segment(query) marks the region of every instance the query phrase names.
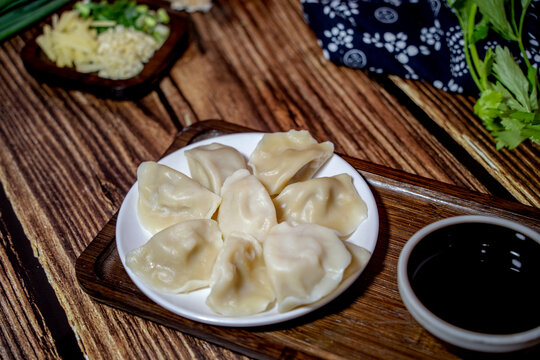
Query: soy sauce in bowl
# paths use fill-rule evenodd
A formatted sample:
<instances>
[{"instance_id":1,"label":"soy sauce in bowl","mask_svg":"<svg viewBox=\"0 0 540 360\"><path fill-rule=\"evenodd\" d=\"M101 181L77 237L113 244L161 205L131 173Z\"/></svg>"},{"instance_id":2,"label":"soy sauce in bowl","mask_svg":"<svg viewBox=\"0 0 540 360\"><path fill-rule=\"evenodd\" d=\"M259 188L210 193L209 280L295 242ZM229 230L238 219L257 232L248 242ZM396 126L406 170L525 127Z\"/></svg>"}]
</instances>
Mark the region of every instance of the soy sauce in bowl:
<instances>
[{"instance_id":1,"label":"soy sauce in bowl","mask_svg":"<svg viewBox=\"0 0 540 360\"><path fill-rule=\"evenodd\" d=\"M413 291L426 308L444 321L467 330L489 334L509 334L523 332L540 326L540 244L525 235L508 228L493 224L483 223L460 223L437 229L426 236L411 252L408 267L408 275Z\"/></svg>"},{"instance_id":2,"label":"soy sauce in bowl","mask_svg":"<svg viewBox=\"0 0 540 360\"><path fill-rule=\"evenodd\" d=\"M397 269L398 288L405 307L418 322L429 332L447 343L464 349L487 353L509 353L540 345L540 234L534 229L518 222L490 216L467 215L442 219L419 229L407 242L401 251Z\"/></svg>"}]
</instances>

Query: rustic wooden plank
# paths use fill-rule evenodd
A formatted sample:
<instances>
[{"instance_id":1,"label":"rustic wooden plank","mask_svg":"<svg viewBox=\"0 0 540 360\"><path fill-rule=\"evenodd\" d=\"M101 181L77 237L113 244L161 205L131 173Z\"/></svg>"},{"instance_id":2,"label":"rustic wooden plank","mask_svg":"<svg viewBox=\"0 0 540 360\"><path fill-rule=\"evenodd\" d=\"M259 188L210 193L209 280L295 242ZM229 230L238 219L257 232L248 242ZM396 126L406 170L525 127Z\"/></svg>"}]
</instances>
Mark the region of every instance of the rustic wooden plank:
<instances>
[{"instance_id":1,"label":"rustic wooden plank","mask_svg":"<svg viewBox=\"0 0 540 360\"><path fill-rule=\"evenodd\" d=\"M320 138L334 142L337 151L380 164L486 192L486 188L436 139L415 119L411 112L379 83L364 72L335 66L324 58L315 37L303 20L299 1L272 2L232 0L214 2L214 7L209 14L194 14L192 18L196 33L185 55L171 71L171 79L178 91L176 95L168 85L165 91L171 103L187 101L198 119L216 118L266 131L277 131L292 128L308 129ZM185 116L179 111L178 118Z\"/></svg>"},{"instance_id":2,"label":"rustic wooden plank","mask_svg":"<svg viewBox=\"0 0 540 360\"><path fill-rule=\"evenodd\" d=\"M483 126L480 119L474 115L473 108L475 100L473 98L460 95L450 94L424 83L392 77L392 81L398 86L430 116L441 127L465 149L495 178L515 196L520 202L540 207L540 176L538 172L540 155L540 147L529 141L523 143L517 148L513 150L496 150L495 141Z\"/></svg>"},{"instance_id":3,"label":"rustic wooden plank","mask_svg":"<svg viewBox=\"0 0 540 360\"><path fill-rule=\"evenodd\" d=\"M18 220L4 192L0 185L0 256L2 260L0 282L0 287L3 299L0 308L2 326L0 332L4 335L0 337L2 358L41 358L68 357L72 359L82 359L83 357L65 314L56 297L43 269L34 255L29 241L26 237Z\"/></svg>"},{"instance_id":4,"label":"rustic wooden plank","mask_svg":"<svg viewBox=\"0 0 540 360\"><path fill-rule=\"evenodd\" d=\"M11 358L55 358L59 356L50 329L44 325L43 317L40 312L31 301L30 297L26 296L27 290L16 268L8 260L10 250L8 246L10 234L6 232L6 224L0 217L0 239L1 243L0 250L0 257L2 261L0 267L0 296L2 300L0 304L0 358L6 359Z\"/></svg>"},{"instance_id":5,"label":"rustic wooden plank","mask_svg":"<svg viewBox=\"0 0 540 360\"><path fill-rule=\"evenodd\" d=\"M125 194L135 179L135 169L142 160L156 159L168 146L177 130L156 92L136 102L103 100L75 91L68 91L39 84L25 72L18 54L23 45L21 38L16 37L1 45L0 58L0 92L3 96L0 112L0 181L39 262L43 268L75 334L84 355L94 359L141 357L176 358L188 359L209 356L235 359L240 357L229 351L146 321L94 302L80 288L74 274L75 260L119 206ZM28 347L19 351L22 358L33 345L47 357L55 357L54 348L47 339L41 340L42 333L25 332L31 325L5 327L16 332L6 334L7 341L19 341L28 335ZM31 300L18 285L13 287L14 291L5 294L12 303L21 301L24 305L9 305L1 312L8 314L22 311ZM6 275L17 278L11 269L5 269Z\"/></svg>"}]
</instances>

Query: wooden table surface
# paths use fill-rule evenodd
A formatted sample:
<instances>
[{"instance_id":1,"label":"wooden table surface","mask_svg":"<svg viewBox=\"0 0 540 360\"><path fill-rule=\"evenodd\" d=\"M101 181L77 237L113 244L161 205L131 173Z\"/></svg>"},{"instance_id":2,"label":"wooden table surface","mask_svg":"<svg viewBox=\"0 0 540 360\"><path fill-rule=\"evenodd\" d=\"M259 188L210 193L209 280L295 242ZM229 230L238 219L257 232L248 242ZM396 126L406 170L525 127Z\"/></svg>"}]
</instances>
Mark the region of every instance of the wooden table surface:
<instances>
[{"instance_id":1,"label":"wooden table surface","mask_svg":"<svg viewBox=\"0 0 540 360\"><path fill-rule=\"evenodd\" d=\"M540 205L539 147L527 142L515 150L496 150L492 139L472 112L474 99L437 90L428 85L391 76L374 76L365 72L335 66L323 57L313 34L304 22L299 1L219 0L208 13L192 13L188 48L154 90L142 98L130 101L103 100L89 93L50 86L37 82L24 68L19 54L26 42L38 32L38 24L0 43L0 257L1 261L0 358L79 358L102 359L125 358L217 358L238 359L246 356L96 302L83 291L76 280L75 261L119 208L125 195L135 180L137 167L142 160L157 160L181 129L201 120L220 119L261 131L307 129L320 140L332 140L338 152L360 159L531 206L535 212ZM415 346L425 347L440 343L416 324L411 316L408 320L416 330ZM380 275L395 268L394 258L385 257ZM460 354L448 349L437 358L459 358ZM388 285L395 292L398 285L394 282ZM412 351L401 358L415 357Z\"/></svg>"}]
</instances>

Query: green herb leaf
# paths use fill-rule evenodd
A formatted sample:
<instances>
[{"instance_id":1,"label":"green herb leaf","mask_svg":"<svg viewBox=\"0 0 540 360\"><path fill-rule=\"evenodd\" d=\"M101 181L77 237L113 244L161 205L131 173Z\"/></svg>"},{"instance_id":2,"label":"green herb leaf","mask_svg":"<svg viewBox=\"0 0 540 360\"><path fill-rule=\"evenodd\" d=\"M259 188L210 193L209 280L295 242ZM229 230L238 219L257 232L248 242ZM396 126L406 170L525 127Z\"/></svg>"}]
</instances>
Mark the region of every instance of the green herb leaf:
<instances>
[{"instance_id":1,"label":"green herb leaf","mask_svg":"<svg viewBox=\"0 0 540 360\"><path fill-rule=\"evenodd\" d=\"M481 66L478 66L478 70L480 78L480 80L484 90L490 89L490 85L489 78L492 72L492 68L494 60L493 51L491 47L486 50L485 58Z\"/></svg>"},{"instance_id":2,"label":"green herb leaf","mask_svg":"<svg viewBox=\"0 0 540 360\"><path fill-rule=\"evenodd\" d=\"M496 149L507 147L512 150L527 138L540 145L540 116L538 95L540 91L540 85L538 81L537 69L533 68L526 54L521 37L526 12L531 0L520 0L521 12L516 15L519 5L515 6L514 0L510 1L504 0L447 0L457 16L464 35L464 47L465 57L472 77L481 93L474 107L474 111L482 121L486 128L497 141ZM486 38L491 28L505 39L517 42L527 70L525 76L523 71L507 48L497 47L494 52L491 48L487 50L483 61L479 58L475 43ZM481 16L479 20L478 11Z\"/></svg>"},{"instance_id":3,"label":"green herb leaf","mask_svg":"<svg viewBox=\"0 0 540 360\"><path fill-rule=\"evenodd\" d=\"M514 130L512 131L504 131L498 132L493 134L494 138L497 140L496 149L499 150L505 147L512 149L516 148L516 147L527 138L521 134L521 130Z\"/></svg>"},{"instance_id":4,"label":"green herb leaf","mask_svg":"<svg viewBox=\"0 0 540 360\"><path fill-rule=\"evenodd\" d=\"M477 101L474 106L474 111L485 123L487 127L494 122L492 121L500 116L501 116L502 112L500 108L503 100L503 93L490 89L486 89L488 90L483 91L480 98Z\"/></svg>"},{"instance_id":5,"label":"green herb leaf","mask_svg":"<svg viewBox=\"0 0 540 360\"><path fill-rule=\"evenodd\" d=\"M529 83L518 64L515 61L508 48L502 48L498 46L495 51L495 59L493 65L493 70L494 74L500 82L503 85L513 94L521 106L521 108L516 108L516 110L527 111L532 111L531 103L529 97L528 91L529 87Z\"/></svg>"},{"instance_id":6,"label":"green herb leaf","mask_svg":"<svg viewBox=\"0 0 540 360\"><path fill-rule=\"evenodd\" d=\"M531 123L534 121L535 117L535 113L527 112L516 111L509 114L512 118L523 121L527 123Z\"/></svg>"},{"instance_id":7,"label":"green herb leaf","mask_svg":"<svg viewBox=\"0 0 540 360\"><path fill-rule=\"evenodd\" d=\"M530 100L531 106L533 110L538 110L539 108L538 92L539 88L539 84L537 74L537 69L531 66L528 70L529 70L528 73L527 78L530 84L531 90L530 96Z\"/></svg>"},{"instance_id":8,"label":"green herb leaf","mask_svg":"<svg viewBox=\"0 0 540 360\"><path fill-rule=\"evenodd\" d=\"M480 22L475 26L473 34L471 36L471 43L475 43L484 39L487 38L489 31L489 20L488 18L484 16Z\"/></svg>"},{"instance_id":9,"label":"green herb leaf","mask_svg":"<svg viewBox=\"0 0 540 360\"><path fill-rule=\"evenodd\" d=\"M506 39L516 41L518 40L518 36L515 33L513 28L511 24L508 20L506 15L505 4L505 0L473 0L478 6L482 14L487 17L493 26L493 29Z\"/></svg>"},{"instance_id":10,"label":"green herb leaf","mask_svg":"<svg viewBox=\"0 0 540 360\"><path fill-rule=\"evenodd\" d=\"M521 132L522 136L526 138L528 138L537 144L540 145L540 125L532 125L525 127Z\"/></svg>"},{"instance_id":11,"label":"green herb leaf","mask_svg":"<svg viewBox=\"0 0 540 360\"><path fill-rule=\"evenodd\" d=\"M466 24L468 23L469 15L471 13L471 9L474 4L472 0L448 0L449 5L453 8L460 23L463 32L465 37L466 37L467 28Z\"/></svg>"},{"instance_id":12,"label":"green herb leaf","mask_svg":"<svg viewBox=\"0 0 540 360\"><path fill-rule=\"evenodd\" d=\"M525 10L527 9L531 2L531 0L521 0L522 9Z\"/></svg>"},{"instance_id":13,"label":"green herb leaf","mask_svg":"<svg viewBox=\"0 0 540 360\"><path fill-rule=\"evenodd\" d=\"M519 118L511 116L502 116L501 119L501 124L508 130L519 130L523 129L525 125L523 123Z\"/></svg>"}]
</instances>

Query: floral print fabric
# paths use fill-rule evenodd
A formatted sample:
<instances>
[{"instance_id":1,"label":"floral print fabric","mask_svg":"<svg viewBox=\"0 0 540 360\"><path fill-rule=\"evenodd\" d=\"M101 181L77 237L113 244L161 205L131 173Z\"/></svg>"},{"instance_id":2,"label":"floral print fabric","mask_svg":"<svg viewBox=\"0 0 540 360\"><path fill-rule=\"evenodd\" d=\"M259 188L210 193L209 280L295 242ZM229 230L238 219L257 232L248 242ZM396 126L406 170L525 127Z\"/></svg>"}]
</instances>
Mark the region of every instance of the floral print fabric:
<instances>
[{"instance_id":1,"label":"floral print fabric","mask_svg":"<svg viewBox=\"0 0 540 360\"><path fill-rule=\"evenodd\" d=\"M316 35L325 57L336 64L377 73L387 73L410 79L426 81L446 91L476 95L478 91L469 73L463 48L462 33L456 17L445 0L301 0L305 19ZM540 62L538 26L538 10L540 0L533 0L527 12L524 28L523 37L529 59L537 69ZM513 54L519 54L519 49L491 32L489 37L477 47L482 50L498 45L509 46Z\"/></svg>"}]
</instances>

